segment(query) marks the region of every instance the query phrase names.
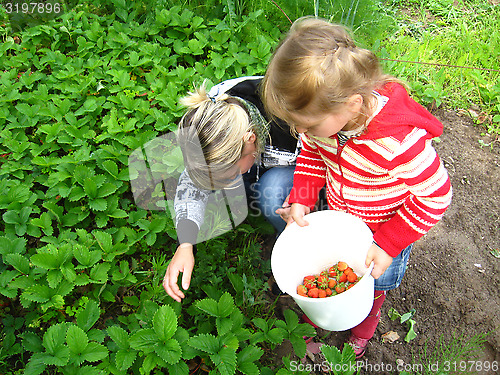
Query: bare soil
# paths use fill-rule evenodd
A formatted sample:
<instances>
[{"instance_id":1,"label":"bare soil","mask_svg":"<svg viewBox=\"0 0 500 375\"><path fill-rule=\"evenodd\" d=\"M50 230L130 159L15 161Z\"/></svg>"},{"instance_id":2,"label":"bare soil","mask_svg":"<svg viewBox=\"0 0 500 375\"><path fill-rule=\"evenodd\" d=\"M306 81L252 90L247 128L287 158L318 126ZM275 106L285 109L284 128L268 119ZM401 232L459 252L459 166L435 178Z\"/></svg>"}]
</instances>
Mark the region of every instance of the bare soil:
<instances>
[{"instance_id":1,"label":"bare soil","mask_svg":"<svg viewBox=\"0 0 500 375\"><path fill-rule=\"evenodd\" d=\"M399 374L398 367L410 372L437 373L426 367L450 359L450 370L460 370L460 363L453 364L454 358L449 354L439 355L440 342L449 348L455 343L460 343L457 347L465 346L479 334L487 334L478 351L457 360L469 360L482 362L467 365L468 374L495 374L499 372L483 370L495 360L500 365L500 260L492 253L500 248L500 147L480 147L479 138L489 144L492 140L482 134L481 126L475 126L470 118L450 111L440 110L434 114L444 123L444 132L439 141L434 144L450 175L453 188L453 200L443 219L427 234L415 244L410 258L407 272L400 287L389 292L382 308L382 318L363 358L358 374ZM402 314L414 309L417 337L409 342L404 341L408 325L388 319L389 308L394 308ZM318 328L314 341L323 343L341 348L349 332L330 332ZM291 297L279 297L275 313L279 316L284 309L291 308L300 314L300 310ZM277 360L294 352L288 342L283 344L275 351ZM320 363L324 360L319 353L306 356L304 364ZM382 335L390 331L395 332L401 337L393 342L384 341Z\"/></svg>"}]
</instances>

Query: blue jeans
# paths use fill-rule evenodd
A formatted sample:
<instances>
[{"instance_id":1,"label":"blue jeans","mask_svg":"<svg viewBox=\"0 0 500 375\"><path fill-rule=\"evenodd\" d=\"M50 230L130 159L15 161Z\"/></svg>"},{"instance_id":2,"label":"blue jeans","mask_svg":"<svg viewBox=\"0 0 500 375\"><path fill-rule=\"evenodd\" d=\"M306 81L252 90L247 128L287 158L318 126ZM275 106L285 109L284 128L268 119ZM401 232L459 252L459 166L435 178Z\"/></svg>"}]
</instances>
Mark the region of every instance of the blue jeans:
<instances>
[{"instance_id":1,"label":"blue jeans","mask_svg":"<svg viewBox=\"0 0 500 375\"><path fill-rule=\"evenodd\" d=\"M391 264L387 269L379 278L375 280L375 290L385 291L397 288L401 283L401 282L406 270L408 261L413 245L412 243L400 253L397 257L393 258L393 262Z\"/></svg>"},{"instance_id":2,"label":"blue jeans","mask_svg":"<svg viewBox=\"0 0 500 375\"><path fill-rule=\"evenodd\" d=\"M256 180L257 169L254 165L251 170L243 175L244 180L250 207L263 215L274 227L279 234L284 230L286 223L279 215L275 213L276 209L281 208L284 201L290 192L293 185L293 180L294 166L274 167L265 171L260 176L258 180Z\"/></svg>"}]
</instances>

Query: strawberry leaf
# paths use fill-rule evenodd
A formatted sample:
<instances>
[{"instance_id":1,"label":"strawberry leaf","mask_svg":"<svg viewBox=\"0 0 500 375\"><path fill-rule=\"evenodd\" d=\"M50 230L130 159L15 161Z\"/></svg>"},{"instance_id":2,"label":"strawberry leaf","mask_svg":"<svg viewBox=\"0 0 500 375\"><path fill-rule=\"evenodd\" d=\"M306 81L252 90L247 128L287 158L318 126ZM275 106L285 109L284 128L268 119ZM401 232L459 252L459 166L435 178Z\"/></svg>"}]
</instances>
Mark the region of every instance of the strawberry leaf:
<instances>
[{"instance_id":1,"label":"strawberry leaf","mask_svg":"<svg viewBox=\"0 0 500 375\"><path fill-rule=\"evenodd\" d=\"M83 310L79 310L76 316L76 321L78 326L85 331L89 331L95 323L96 323L100 316L100 310L98 305L95 300L89 300Z\"/></svg>"},{"instance_id":2,"label":"strawberry leaf","mask_svg":"<svg viewBox=\"0 0 500 375\"><path fill-rule=\"evenodd\" d=\"M153 317L153 328L159 339L163 341L170 339L174 335L177 328L177 318L173 309L169 305L164 305L159 308L156 312Z\"/></svg>"},{"instance_id":3,"label":"strawberry leaf","mask_svg":"<svg viewBox=\"0 0 500 375\"><path fill-rule=\"evenodd\" d=\"M116 352L115 362L119 370L124 371L131 367L135 360L138 353L134 350L128 349L121 349Z\"/></svg>"},{"instance_id":4,"label":"strawberry leaf","mask_svg":"<svg viewBox=\"0 0 500 375\"><path fill-rule=\"evenodd\" d=\"M140 329L130 337L129 341L130 345L133 349L140 350L144 351L145 353L149 353L153 352L158 342L158 337L153 329Z\"/></svg>"},{"instance_id":5,"label":"strawberry leaf","mask_svg":"<svg viewBox=\"0 0 500 375\"><path fill-rule=\"evenodd\" d=\"M88 338L85 332L80 328L75 325L71 325L67 331L66 338L66 342L73 358L78 357L82 354L87 347L88 343ZM82 360L77 360L77 363L80 364L84 361Z\"/></svg>"},{"instance_id":6,"label":"strawberry leaf","mask_svg":"<svg viewBox=\"0 0 500 375\"><path fill-rule=\"evenodd\" d=\"M129 344L129 336L127 332L122 328L118 326L115 325L115 326L108 327L107 332L110 337L120 349L127 349L130 347Z\"/></svg>"},{"instance_id":7,"label":"strawberry leaf","mask_svg":"<svg viewBox=\"0 0 500 375\"><path fill-rule=\"evenodd\" d=\"M210 334L200 334L189 339L188 344L192 347L210 354L214 354L219 352L221 346L220 342L218 338Z\"/></svg>"},{"instance_id":8,"label":"strawberry leaf","mask_svg":"<svg viewBox=\"0 0 500 375\"><path fill-rule=\"evenodd\" d=\"M161 342L156 345L154 350L157 355L166 362L170 364L174 364L178 362L181 358L182 353L181 348L178 342L174 339L170 339L163 342Z\"/></svg>"}]
</instances>

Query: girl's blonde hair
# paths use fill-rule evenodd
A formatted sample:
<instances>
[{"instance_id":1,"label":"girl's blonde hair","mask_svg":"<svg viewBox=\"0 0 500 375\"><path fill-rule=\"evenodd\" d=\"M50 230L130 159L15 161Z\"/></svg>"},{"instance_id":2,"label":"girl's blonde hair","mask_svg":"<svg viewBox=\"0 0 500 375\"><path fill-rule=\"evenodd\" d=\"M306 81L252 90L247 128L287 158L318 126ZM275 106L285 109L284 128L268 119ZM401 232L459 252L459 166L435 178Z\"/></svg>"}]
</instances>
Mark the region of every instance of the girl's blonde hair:
<instances>
[{"instance_id":1,"label":"girl's blonde hair","mask_svg":"<svg viewBox=\"0 0 500 375\"><path fill-rule=\"evenodd\" d=\"M187 111L179 122L178 140L182 150L186 169L193 182L201 188L210 189L217 189L229 186L228 172L241 159L244 143L251 137L253 126L249 115L242 103L235 98L225 94L213 99L207 94L204 82L201 86L181 99L180 103L187 107Z\"/></svg>"},{"instance_id":2,"label":"girl's blonde hair","mask_svg":"<svg viewBox=\"0 0 500 375\"><path fill-rule=\"evenodd\" d=\"M306 116L315 116L334 112L353 95L360 94L363 98L363 107L360 112L366 114L372 91L389 81L398 81L394 78L383 74L377 58L373 52L357 47L345 28L321 19L304 17L294 22L290 30L273 55L262 83L262 94L267 112L288 122L293 130L293 120L291 113Z\"/></svg>"}]
</instances>

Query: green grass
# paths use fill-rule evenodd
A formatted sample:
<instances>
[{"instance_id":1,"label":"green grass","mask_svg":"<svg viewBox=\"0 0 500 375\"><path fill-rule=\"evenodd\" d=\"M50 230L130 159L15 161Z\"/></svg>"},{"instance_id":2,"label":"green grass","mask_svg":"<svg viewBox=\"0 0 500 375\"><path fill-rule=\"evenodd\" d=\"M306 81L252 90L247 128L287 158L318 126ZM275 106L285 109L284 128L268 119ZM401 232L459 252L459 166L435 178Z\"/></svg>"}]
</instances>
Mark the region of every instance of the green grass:
<instances>
[{"instance_id":1,"label":"green grass","mask_svg":"<svg viewBox=\"0 0 500 375\"><path fill-rule=\"evenodd\" d=\"M412 370L411 374L421 375L467 373L492 373L498 371L498 363L477 360L482 352L484 344L489 333L479 333L471 337L466 337L452 333L451 337L444 338L442 335L434 345L428 345L428 342L420 349L418 354L414 356L412 364L406 367ZM401 375L409 375L409 372L402 372Z\"/></svg>"},{"instance_id":2,"label":"green grass","mask_svg":"<svg viewBox=\"0 0 500 375\"><path fill-rule=\"evenodd\" d=\"M459 2L456 6L452 0L423 0L406 2L394 1L392 5L400 7L397 16L400 26L398 31L380 43L379 54L387 58L469 67L463 68L444 66L435 66L392 62L385 64L389 70L414 86L427 104L431 104L434 95L426 95L424 86L431 86L438 94L440 101L454 109L462 108L466 109L473 105L478 105L488 112L498 112L500 89L498 82L500 66L500 32L500 7L491 5L486 1Z\"/></svg>"}]
</instances>

